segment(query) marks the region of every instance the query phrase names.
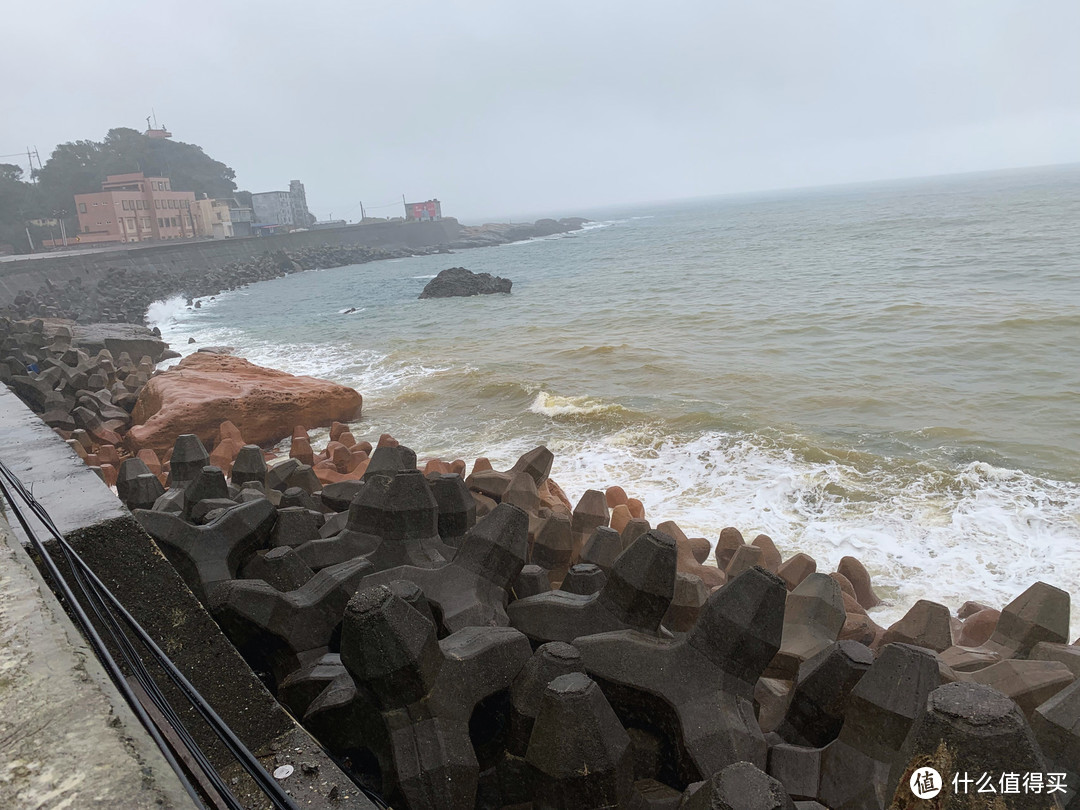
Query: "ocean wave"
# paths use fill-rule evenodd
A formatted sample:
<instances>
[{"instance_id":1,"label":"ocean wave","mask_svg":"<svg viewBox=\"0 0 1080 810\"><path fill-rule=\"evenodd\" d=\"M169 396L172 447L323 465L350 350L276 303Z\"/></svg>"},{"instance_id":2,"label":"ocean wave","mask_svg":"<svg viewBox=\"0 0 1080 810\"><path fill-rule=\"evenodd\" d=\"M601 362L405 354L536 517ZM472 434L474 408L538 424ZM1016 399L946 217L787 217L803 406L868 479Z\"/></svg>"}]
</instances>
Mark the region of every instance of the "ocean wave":
<instances>
[{"instance_id":1,"label":"ocean wave","mask_svg":"<svg viewBox=\"0 0 1080 810\"><path fill-rule=\"evenodd\" d=\"M175 296L170 298L153 302L148 308L145 316L147 324L152 328L156 327L162 330L178 322L186 312L186 300L181 296Z\"/></svg>"},{"instance_id":2,"label":"ocean wave","mask_svg":"<svg viewBox=\"0 0 1080 810\"><path fill-rule=\"evenodd\" d=\"M540 391L528 409L532 413L550 417L583 416L606 414L623 414L628 413L627 409L615 403L610 403L587 397L567 397Z\"/></svg>"},{"instance_id":3,"label":"ocean wave","mask_svg":"<svg viewBox=\"0 0 1080 810\"><path fill-rule=\"evenodd\" d=\"M555 437L547 444L556 456L552 474L574 502L587 489L619 485L643 502L652 524L673 518L688 535L715 539L724 526L736 526L748 540L760 532L772 537L785 557L802 550L815 558L821 571L834 571L842 556L855 555L866 565L885 604L871 614L884 627L899 619L917 599L930 599L955 609L970 598L1001 608L1038 579L1074 593L1080 592L1080 486L976 461L955 470L877 457L875 464L817 451L796 442L782 443L751 434L711 431L695 436L664 436L658 425L642 424L584 440L570 435ZM515 439L481 449L496 466L511 464L527 447ZM546 396L538 404L557 413L564 407L581 408L584 402ZM1073 606L1074 627L1080 623L1080 604Z\"/></svg>"}]
</instances>

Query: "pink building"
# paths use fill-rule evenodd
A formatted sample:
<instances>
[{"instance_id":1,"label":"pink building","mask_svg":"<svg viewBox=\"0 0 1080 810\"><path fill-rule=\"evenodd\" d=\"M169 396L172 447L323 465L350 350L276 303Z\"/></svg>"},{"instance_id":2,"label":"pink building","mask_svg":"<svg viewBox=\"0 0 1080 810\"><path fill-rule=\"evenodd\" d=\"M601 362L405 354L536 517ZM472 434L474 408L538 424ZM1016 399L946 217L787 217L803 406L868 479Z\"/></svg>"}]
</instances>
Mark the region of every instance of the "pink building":
<instances>
[{"instance_id":1,"label":"pink building","mask_svg":"<svg viewBox=\"0 0 1080 810\"><path fill-rule=\"evenodd\" d=\"M99 193L74 195L79 224L78 242L82 244L118 242L122 243L160 240L193 238L198 234L191 209L195 202L195 193L172 191L168 177L145 177L142 172L108 176Z\"/></svg>"}]
</instances>

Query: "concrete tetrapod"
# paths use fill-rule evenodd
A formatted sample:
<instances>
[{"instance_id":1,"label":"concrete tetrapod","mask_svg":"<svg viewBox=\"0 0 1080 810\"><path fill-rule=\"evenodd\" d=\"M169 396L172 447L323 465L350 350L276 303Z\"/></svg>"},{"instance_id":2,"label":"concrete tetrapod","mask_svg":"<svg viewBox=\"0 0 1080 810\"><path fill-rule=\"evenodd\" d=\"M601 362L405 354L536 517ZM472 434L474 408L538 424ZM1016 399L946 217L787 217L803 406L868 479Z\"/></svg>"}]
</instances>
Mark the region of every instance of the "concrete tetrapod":
<instances>
[{"instance_id":1,"label":"concrete tetrapod","mask_svg":"<svg viewBox=\"0 0 1080 810\"><path fill-rule=\"evenodd\" d=\"M655 530L642 536L616 559L602 589L594 594L580 595L561 590L544 593L511 603L508 609L512 624L527 635L533 643L538 644L554 641L568 642L579 636L622 629L635 629L656 634L674 595L676 571L676 549L674 539Z\"/></svg>"},{"instance_id":2,"label":"concrete tetrapod","mask_svg":"<svg viewBox=\"0 0 1080 810\"><path fill-rule=\"evenodd\" d=\"M894 643L886 646L849 695L844 724L837 739L821 750L821 774L818 800L833 810L881 810L888 805L891 795L888 791L889 771L915 721L925 709L928 695L939 686L940 677L937 659L932 652L924 648Z\"/></svg>"},{"instance_id":3,"label":"concrete tetrapod","mask_svg":"<svg viewBox=\"0 0 1080 810\"><path fill-rule=\"evenodd\" d=\"M785 718L776 730L788 743L817 748L825 746L837 737L843 725L848 696L874 662L873 654L865 645L852 641L839 641L823 650L800 667L799 674Z\"/></svg>"},{"instance_id":4,"label":"concrete tetrapod","mask_svg":"<svg viewBox=\"0 0 1080 810\"><path fill-rule=\"evenodd\" d=\"M591 563L578 563L569 568L558 589L566 593L587 596L598 594L603 588L607 581L607 576L599 566Z\"/></svg>"},{"instance_id":5,"label":"concrete tetrapod","mask_svg":"<svg viewBox=\"0 0 1080 810\"><path fill-rule=\"evenodd\" d=\"M428 483L417 469L365 474L364 485L355 496L349 508L348 530L378 537L380 541L368 557L377 570L407 565L429 568L444 564L456 551L442 542L438 532L439 507Z\"/></svg>"},{"instance_id":6,"label":"concrete tetrapod","mask_svg":"<svg viewBox=\"0 0 1080 810\"><path fill-rule=\"evenodd\" d=\"M455 547L459 546L462 538L476 523L476 504L460 475L454 474L441 474L428 477L428 481L438 509L437 530L442 542Z\"/></svg>"},{"instance_id":7,"label":"concrete tetrapod","mask_svg":"<svg viewBox=\"0 0 1080 810\"><path fill-rule=\"evenodd\" d=\"M529 550L529 562L547 570L550 582L554 587L563 580L572 563L574 545L570 517L560 514L551 514L544 519Z\"/></svg>"},{"instance_id":8,"label":"concrete tetrapod","mask_svg":"<svg viewBox=\"0 0 1080 810\"><path fill-rule=\"evenodd\" d=\"M1067 793L1062 797L1062 803L1066 810L1078 810L1080 806L1080 681L1077 681L1037 708L1031 718L1032 730L1046 757L1051 770L1065 773L1064 783L1068 785Z\"/></svg>"},{"instance_id":9,"label":"concrete tetrapod","mask_svg":"<svg viewBox=\"0 0 1080 810\"><path fill-rule=\"evenodd\" d=\"M193 526L171 513L142 510L136 510L133 514L145 531L152 537L195 595L205 604L215 585L234 579L241 563L258 549L265 547L276 518L275 508L267 500L261 499L230 508L214 521L202 526Z\"/></svg>"},{"instance_id":10,"label":"concrete tetrapod","mask_svg":"<svg viewBox=\"0 0 1080 810\"><path fill-rule=\"evenodd\" d=\"M1027 658L1038 642L1069 643L1070 597L1068 592L1040 581L1032 585L1003 609L990 640L984 645L984 649L998 654L1003 658Z\"/></svg>"},{"instance_id":11,"label":"concrete tetrapod","mask_svg":"<svg viewBox=\"0 0 1080 810\"><path fill-rule=\"evenodd\" d=\"M625 726L650 730L671 742L658 778L669 784L687 786L743 759L762 768L766 765L766 744L754 714L752 702L755 683L780 646L786 590L783 580L761 568L752 568L709 597L691 631L679 641L663 640L633 631L612 632L575 639L574 644L581 652L587 672L597 681Z\"/></svg>"},{"instance_id":12,"label":"concrete tetrapod","mask_svg":"<svg viewBox=\"0 0 1080 810\"><path fill-rule=\"evenodd\" d=\"M536 774L532 794L534 810L602 810L606 808L645 809L639 797L635 802L633 779L633 759L629 737L597 685L585 673L575 672L556 677L546 686L529 741L526 760Z\"/></svg>"},{"instance_id":13,"label":"concrete tetrapod","mask_svg":"<svg viewBox=\"0 0 1080 810\"><path fill-rule=\"evenodd\" d=\"M507 626L510 622L506 613L509 591L524 565L527 543L528 515L519 508L508 504L500 504L469 531L450 563L434 568L422 568L406 565L378 572L364 579L364 587L386 584L394 580L408 580L419 586L438 615L443 633L452 633L470 626Z\"/></svg>"},{"instance_id":14,"label":"concrete tetrapod","mask_svg":"<svg viewBox=\"0 0 1080 810\"><path fill-rule=\"evenodd\" d=\"M170 486L175 487L185 485L195 479L203 468L209 464L209 455L200 439L194 434L184 434L177 437L169 463L169 470Z\"/></svg>"},{"instance_id":15,"label":"concrete tetrapod","mask_svg":"<svg viewBox=\"0 0 1080 810\"><path fill-rule=\"evenodd\" d=\"M749 762L741 761L729 765L694 790L680 805L680 810L795 810L795 804L780 783Z\"/></svg>"},{"instance_id":16,"label":"concrete tetrapod","mask_svg":"<svg viewBox=\"0 0 1080 810\"><path fill-rule=\"evenodd\" d=\"M1049 770L1030 727L1014 702L996 690L983 685L957 682L938 687L930 694L924 711L910 732L890 771L889 788L884 794L898 810L926 805L924 801L915 797L909 785L913 774L919 772L935 786L942 787L942 800L939 806L947 810L989 805L987 793L1006 794L1005 774L1013 774L1015 783L999 806L1011 810L1048 810L1054 807L1054 797L1045 793L1028 793L1022 784L1023 775L1033 772L1044 774ZM932 774L926 775L925 768L934 768L946 783L942 786ZM990 777L990 791L979 781L985 773ZM958 779L954 785L949 783L954 775Z\"/></svg>"},{"instance_id":17,"label":"concrete tetrapod","mask_svg":"<svg viewBox=\"0 0 1080 810\"><path fill-rule=\"evenodd\" d=\"M797 677L800 665L835 642L844 624L846 616L843 599L839 585L827 575L814 573L807 576L786 598L783 633L780 649L764 673L765 677L793 680Z\"/></svg>"},{"instance_id":18,"label":"concrete tetrapod","mask_svg":"<svg viewBox=\"0 0 1080 810\"><path fill-rule=\"evenodd\" d=\"M511 687L509 717L503 758L498 764L498 779L502 802L508 805L528 802L532 794L532 775L525 760L533 727L547 684L557 677L574 672L583 672L579 651L571 645L560 642L553 642L539 647L516 677Z\"/></svg>"},{"instance_id":19,"label":"concrete tetrapod","mask_svg":"<svg viewBox=\"0 0 1080 810\"><path fill-rule=\"evenodd\" d=\"M474 810L480 766L470 735L470 722L479 703L508 688L533 653L526 637L508 627L468 627L438 642L433 624L384 586L361 590L347 605L342 631L341 662L377 708L386 731L387 758L392 764L392 779L384 779L384 789L390 798L401 796L400 806L416 809Z\"/></svg>"},{"instance_id":20,"label":"concrete tetrapod","mask_svg":"<svg viewBox=\"0 0 1080 810\"><path fill-rule=\"evenodd\" d=\"M271 672L278 684L300 665L299 654L336 645L335 639L345 608L364 576L371 571L371 564L362 558L321 570L299 588L283 593L262 580L234 580L220 584L210 596L209 609L223 630L256 671Z\"/></svg>"}]
</instances>

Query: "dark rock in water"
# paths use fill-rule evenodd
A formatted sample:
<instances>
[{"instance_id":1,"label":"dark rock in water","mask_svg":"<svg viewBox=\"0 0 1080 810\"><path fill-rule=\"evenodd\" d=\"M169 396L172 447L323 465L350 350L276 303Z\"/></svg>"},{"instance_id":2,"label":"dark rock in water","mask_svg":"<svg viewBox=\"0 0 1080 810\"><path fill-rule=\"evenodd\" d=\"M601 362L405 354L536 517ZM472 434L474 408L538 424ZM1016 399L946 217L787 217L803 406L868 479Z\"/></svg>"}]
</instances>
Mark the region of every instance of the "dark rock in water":
<instances>
[{"instance_id":1,"label":"dark rock in water","mask_svg":"<svg viewBox=\"0 0 1080 810\"><path fill-rule=\"evenodd\" d=\"M510 293L512 284L511 280L500 277L494 277L487 273L476 274L462 267L455 267L442 271L426 285L419 297L419 299L452 297L499 293Z\"/></svg>"}]
</instances>

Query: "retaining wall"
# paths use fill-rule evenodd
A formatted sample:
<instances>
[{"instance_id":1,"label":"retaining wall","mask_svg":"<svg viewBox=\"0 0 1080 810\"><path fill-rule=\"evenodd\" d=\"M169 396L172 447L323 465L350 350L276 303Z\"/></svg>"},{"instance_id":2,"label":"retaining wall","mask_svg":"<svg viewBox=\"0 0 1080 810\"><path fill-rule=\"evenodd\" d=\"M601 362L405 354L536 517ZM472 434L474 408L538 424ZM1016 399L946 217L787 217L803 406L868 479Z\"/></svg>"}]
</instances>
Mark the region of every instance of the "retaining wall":
<instances>
[{"instance_id":1,"label":"retaining wall","mask_svg":"<svg viewBox=\"0 0 1080 810\"><path fill-rule=\"evenodd\" d=\"M96 250L66 255L39 254L0 263L0 305L9 304L20 291L36 290L48 280L57 285L62 285L79 276L85 285L95 283L114 269L125 268L132 270L151 268L166 272L190 268L216 269L235 261L244 261L268 252L324 245L361 245L390 248L420 248L449 244L459 237L461 227L454 219L432 222L387 222L259 237L128 245L109 250Z\"/></svg>"}]
</instances>

